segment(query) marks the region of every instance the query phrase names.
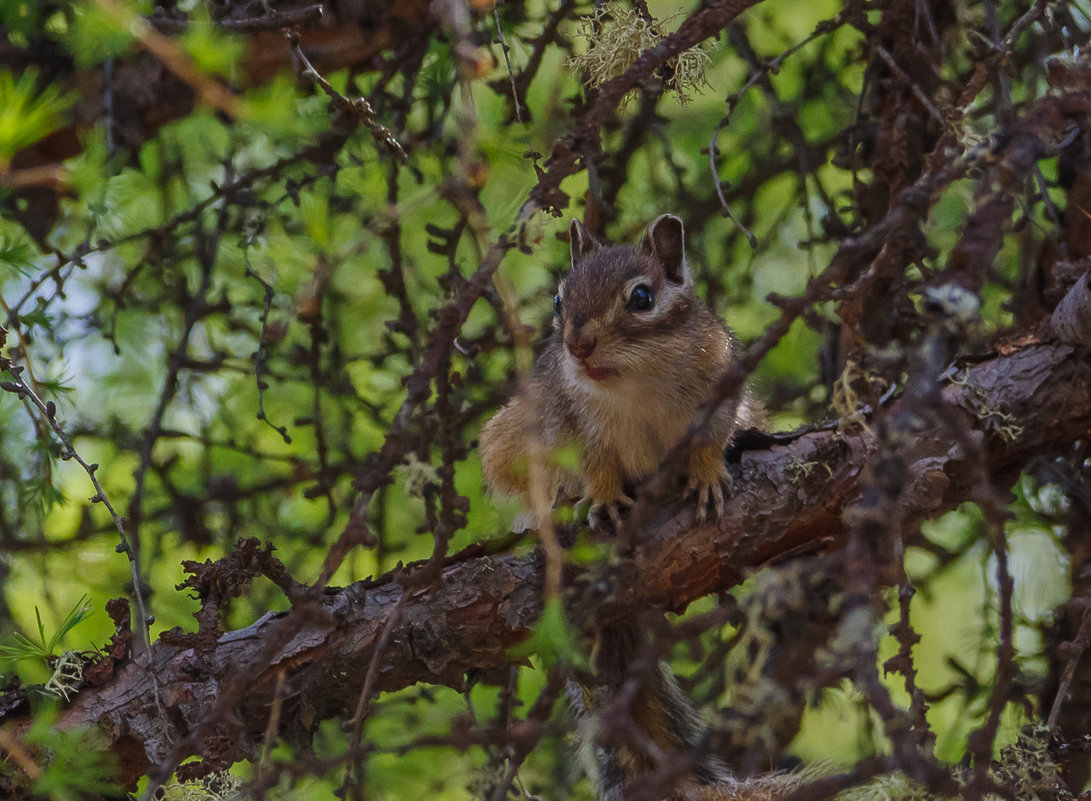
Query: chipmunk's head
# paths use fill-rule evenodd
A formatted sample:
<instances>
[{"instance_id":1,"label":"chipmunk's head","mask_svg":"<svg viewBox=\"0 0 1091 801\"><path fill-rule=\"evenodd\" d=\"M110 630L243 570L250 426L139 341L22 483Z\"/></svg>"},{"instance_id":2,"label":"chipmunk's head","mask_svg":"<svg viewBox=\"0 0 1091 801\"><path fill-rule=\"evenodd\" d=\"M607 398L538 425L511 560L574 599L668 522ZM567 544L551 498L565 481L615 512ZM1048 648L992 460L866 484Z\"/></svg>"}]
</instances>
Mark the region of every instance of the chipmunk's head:
<instances>
[{"instance_id":1,"label":"chipmunk's head","mask_svg":"<svg viewBox=\"0 0 1091 801\"><path fill-rule=\"evenodd\" d=\"M603 246L594 239L580 221L574 220L570 226L572 270L560 285L555 300L555 335L563 344L563 357L574 378L605 386L616 377L640 374L641 368L664 358L666 343L682 336L682 329L696 302L690 272L685 259L683 223L678 217L666 213L652 221L638 246Z\"/></svg>"}]
</instances>

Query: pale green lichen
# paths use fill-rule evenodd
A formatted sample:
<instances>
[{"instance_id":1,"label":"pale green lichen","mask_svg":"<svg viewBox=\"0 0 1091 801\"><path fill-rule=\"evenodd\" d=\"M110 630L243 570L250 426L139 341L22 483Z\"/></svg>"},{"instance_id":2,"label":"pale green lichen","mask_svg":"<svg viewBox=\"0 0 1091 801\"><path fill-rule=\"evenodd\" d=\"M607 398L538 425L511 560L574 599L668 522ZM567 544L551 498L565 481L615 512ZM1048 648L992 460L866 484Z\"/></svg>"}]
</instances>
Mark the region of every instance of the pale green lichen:
<instances>
[{"instance_id":1,"label":"pale green lichen","mask_svg":"<svg viewBox=\"0 0 1091 801\"><path fill-rule=\"evenodd\" d=\"M1012 790L1019 801L1043 801L1069 797L1069 793L1057 765L1049 751L1049 731L1043 726L1025 728L1020 734L1016 742L1003 748L995 771L997 783Z\"/></svg>"},{"instance_id":2,"label":"pale green lichen","mask_svg":"<svg viewBox=\"0 0 1091 801\"><path fill-rule=\"evenodd\" d=\"M787 464L785 473L790 482L794 483L809 477L816 468L822 466L831 479L833 476L833 472L828 463L811 460L805 460L798 456L792 456Z\"/></svg>"},{"instance_id":3,"label":"pale green lichen","mask_svg":"<svg viewBox=\"0 0 1091 801\"><path fill-rule=\"evenodd\" d=\"M831 408L838 421L838 432L842 435L857 425L870 435L874 435L874 431L867 425L866 416L871 404L858 393L857 387L866 384L871 395L878 398L889 386L889 381L875 370L863 368L856 359L849 357L841 374L835 382L831 399Z\"/></svg>"},{"instance_id":4,"label":"pale green lichen","mask_svg":"<svg viewBox=\"0 0 1091 801\"><path fill-rule=\"evenodd\" d=\"M900 773L896 773L878 777L864 785L840 793L837 797L837 801L940 801L941 797L934 794L927 787L912 780Z\"/></svg>"},{"instance_id":5,"label":"pale green lichen","mask_svg":"<svg viewBox=\"0 0 1091 801\"><path fill-rule=\"evenodd\" d=\"M617 2L607 2L593 16L579 19L576 35L585 39L589 45L584 53L575 55L568 62L571 68L585 75L589 87L595 88L626 71L644 51L656 46L666 37L660 25L678 15L673 15L662 21L643 17L635 9L628 9ZM705 74L712 61L706 49L700 45L684 51L666 62L660 72L666 90L674 92L682 105L691 100L691 94L709 85Z\"/></svg>"},{"instance_id":6,"label":"pale green lichen","mask_svg":"<svg viewBox=\"0 0 1091 801\"><path fill-rule=\"evenodd\" d=\"M749 593L740 599L740 610L746 619L736 632L732 653L745 655L744 659L729 661L725 675L725 689L731 711L730 717L719 721L719 726L729 733L734 743L740 747L771 753L785 731L792 726L797 714L795 701L780 682L765 673L770 658L779 641L778 634L796 616L807 611L812 595L808 586L812 575L794 565L786 565L779 568L761 571L753 577L753 584Z\"/></svg>"},{"instance_id":7,"label":"pale green lichen","mask_svg":"<svg viewBox=\"0 0 1091 801\"><path fill-rule=\"evenodd\" d=\"M1059 769L1049 750L1049 732L1044 726L1027 727L1020 734L1016 742L1001 749L999 757L990 771L992 781L1013 793L1011 797L1024 801L1063 801L1074 797L1064 783ZM942 801L955 796L940 796L899 772L876 778L861 786L840 793L837 797L838 801ZM961 769L954 777L963 788L971 780L972 772ZM1003 796L987 792L984 796L985 801L1002 801Z\"/></svg>"},{"instance_id":8,"label":"pale green lichen","mask_svg":"<svg viewBox=\"0 0 1091 801\"><path fill-rule=\"evenodd\" d=\"M404 480L407 494L416 497L423 497L426 487L430 485L438 485L440 481L437 468L429 463L421 461L414 453L410 453L404 464L395 467L394 474Z\"/></svg>"},{"instance_id":9,"label":"pale green lichen","mask_svg":"<svg viewBox=\"0 0 1091 801\"><path fill-rule=\"evenodd\" d=\"M63 698L67 702L69 698L69 692L74 691L83 679L84 653L80 651L64 651L53 664L53 674L43 687L43 692L56 698Z\"/></svg>"},{"instance_id":10,"label":"pale green lichen","mask_svg":"<svg viewBox=\"0 0 1091 801\"><path fill-rule=\"evenodd\" d=\"M225 771L210 774L190 781L172 783L165 786L156 794L157 801L239 801L242 797L240 779Z\"/></svg>"},{"instance_id":11,"label":"pale green lichen","mask_svg":"<svg viewBox=\"0 0 1091 801\"><path fill-rule=\"evenodd\" d=\"M994 430L1005 442L1012 442L1022 435L1024 428L1013 414L997 407L993 404L984 388L972 382L968 371L963 370L952 377L950 381L952 385L964 388L969 391L966 398L976 416L985 427Z\"/></svg>"}]
</instances>

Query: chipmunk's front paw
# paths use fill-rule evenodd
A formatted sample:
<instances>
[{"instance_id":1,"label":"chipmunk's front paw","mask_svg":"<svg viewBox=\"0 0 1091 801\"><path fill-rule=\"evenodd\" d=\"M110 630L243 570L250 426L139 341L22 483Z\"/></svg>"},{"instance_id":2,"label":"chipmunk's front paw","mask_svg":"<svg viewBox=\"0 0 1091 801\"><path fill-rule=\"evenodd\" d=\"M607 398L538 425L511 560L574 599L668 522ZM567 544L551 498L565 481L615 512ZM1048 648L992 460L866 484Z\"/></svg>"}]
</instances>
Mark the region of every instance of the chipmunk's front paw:
<instances>
[{"instance_id":1,"label":"chipmunk's front paw","mask_svg":"<svg viewBox=\"0 0 1091 801\"><path fill-rule=\"evenodd\" d=\"M703 522L709 518L709 511L714 512L714 520L720 520L724 517L725 499L731 486L731 477L721 457L714 462L707 461L703 464L691 464L691 472L686 489L686 496L696 495L697 506L695 515L697 522Z\"/></svg>"},{"instance_id":2,"label":"chipmunk's front paw","mask_svg":"<svg viewBox=\"0 0 1091 801\"><path fill-rule=\"evenodd\" d=\"M630 507L634 502L632 498L623 494L612 501L601 502L591 500L591 504L588 513L588 522L592 530L600 531L609 529L615 532L620 530L622 524L621 509Z\"/></svg>"}]
</instances>

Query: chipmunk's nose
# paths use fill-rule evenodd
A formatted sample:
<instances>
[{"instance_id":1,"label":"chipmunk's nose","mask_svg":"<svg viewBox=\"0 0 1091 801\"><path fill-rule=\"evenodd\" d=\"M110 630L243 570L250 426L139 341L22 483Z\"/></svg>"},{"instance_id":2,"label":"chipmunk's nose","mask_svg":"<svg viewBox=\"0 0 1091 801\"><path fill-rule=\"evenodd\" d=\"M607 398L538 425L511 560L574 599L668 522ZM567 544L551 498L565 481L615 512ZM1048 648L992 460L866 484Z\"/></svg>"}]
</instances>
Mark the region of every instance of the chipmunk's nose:
<instances>
[{"instance_id":1,"label":"chipmunk's nose","mask_svg":"<svg viewBox=\"0 0 1091 801\"><path fill-rule=\"evenodd\" d=\"M571 354L577 359L582 361L588 358L594 351L598 341L592 336L577 336L568 340L567 347Z\"/></svg>"}]
</instances>

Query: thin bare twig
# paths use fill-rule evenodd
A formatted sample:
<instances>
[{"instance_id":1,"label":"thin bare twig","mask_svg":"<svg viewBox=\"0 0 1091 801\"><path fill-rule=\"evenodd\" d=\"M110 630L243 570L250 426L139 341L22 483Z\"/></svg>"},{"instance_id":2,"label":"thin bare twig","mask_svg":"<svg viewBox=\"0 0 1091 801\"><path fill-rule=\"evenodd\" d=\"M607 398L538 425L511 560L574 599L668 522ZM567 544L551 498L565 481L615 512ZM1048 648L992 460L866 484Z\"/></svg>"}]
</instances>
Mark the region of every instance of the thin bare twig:
<instances>
[{"instance_id":1,"label":"thin bare twig","mask_svg":"<svg viewBox=\"0 0 1091 801\"><path fill-rule=\"evenodd\" d=\"M299 34L293 31L285 34L293 55L300 65L303 75L318 85L330 98L336 107L365 126L370 131L377 142L385 147L403 164L408 161L408 157L402 145L387 127L375 119L375 113L369 101L363 96L351 100L335 90L332 86L313 66L302 51Z\"/></svg>"},{"instance_id":2,"label":"thin bare twig","mask_svg":"<svg viewBox=\"0 0 1091 801\"><path fill-rule=\"evenodd\" d=\"M502 30L498 10L498 5L493 5L493 16L496 27L497 35L497 39L501 47L510 81L515 114L517 120L520 124L524 124L523 108L519 98L515 75L512 66L509 53L510 49L505 41Z\"/></svg>"},{"instance_id":3,"label":"thin bare twig","mask_svg":"<svg viewBox=\"0 0 1091 801\"><path fill-rule=\"evenodd\" d=\"M272 286L255 271L250 263L248 247L243 247L245 263L245 274L258 282L263 290L263 306L260 319L260 330L258 343L254 356L254 371L257 390L258 407L257 418L277 432L286 444L291 444L292 438L287 432L287 426L278 426L268 419L264 407L264 393L268 386L263 377L267 354L266 348L270 345L269 326L269 316L275 292Z\"/></svg>"},{"instance_id":4,"label":"thin bare twig","mask_svg":"<svg viewBox=\"0 0 1091 801\"><path fill-rule=\"evenodd\" d=\"M15 364L8 358L0 356L0 368L12 376L14 381L0 381L0 389L16 394L22 399L29 399L39 410L62 445L60 459L65 460L73 459L82 467L89 477L97 493L90 498L91 503L102 503L113 519L120 541L116 551L126 554L129 561L134 594L140 619L139 629L142 633L142 643L146 648L150 643L150 625L151 621L141 587L142 582L139 558L130 544L126 532L125 520L118 514L97 477L98 464L87 462L76 450L66 432L56 418L56 404L52 401L44 401L22 377L23 367ZM0 328L0 347L4 344L6 330Z\"/></svg>"},{"instance_id":5,"label":"thin bare twig","mask_svg":"<svg viewBox=\"0 0 1091 801\"><path fill-rule=\"evenodd\" d=\"M1076 637L1072 640L1068 661L1064 669L1045 727L1053 734L1056 730L1059 715L1062 710L1078 664L1081 657L1091 642L1091 603L1085 603L1084 610Z\"/></svg>"},{"instance_id":6,"label":"thin bare twig","mask_svg":"<svg viewBox=\"0 0 1091 801\"><path fill-rule=\"evenodd\" d=\"M933 119L942 126L945 122L943 115L940 111L924 93L916 82L902 68L888 51L880 45L875 50L896 76L909 87L914 96L928 112Z\"/></svg>"},{"instance_id":7,"label":"thin bare twig","mask_svg":"<svg viewBox=\"0 0 1091 801\"><path fill-rule=\"evenodd\" d=\"M380 660L401 620L402 613L408 593L403 592L383 627L375 646L358 698L354 714L350 722L351 732L348 748L349 756L341 789L342 797L349 797L349 793L363 801L364 797L364 786L362 778L361 748L363 729L369 710L371 697L374 692Z\"/></svg>"},{"instance_id":8,"label":"thin bare twig","mask_svg":"<svg viewBox=\"0 0 1091 801\"><path fill-rule=\"evenodd\" d=\"M274 31L286 28L315 25L321 21L324 14L323 4L315 4L301 8L281 10L270 7L265 15L238 19L230 18L215 20L213 24L218 28L237 33L254 33L262 31ZM191 20L171 18L162 13L162 7L156 7L156 13L147 18L155 28L165 33L183 33L191 28Z\"/></svg>"}]
</instances>

